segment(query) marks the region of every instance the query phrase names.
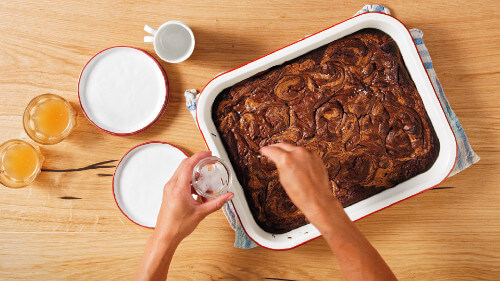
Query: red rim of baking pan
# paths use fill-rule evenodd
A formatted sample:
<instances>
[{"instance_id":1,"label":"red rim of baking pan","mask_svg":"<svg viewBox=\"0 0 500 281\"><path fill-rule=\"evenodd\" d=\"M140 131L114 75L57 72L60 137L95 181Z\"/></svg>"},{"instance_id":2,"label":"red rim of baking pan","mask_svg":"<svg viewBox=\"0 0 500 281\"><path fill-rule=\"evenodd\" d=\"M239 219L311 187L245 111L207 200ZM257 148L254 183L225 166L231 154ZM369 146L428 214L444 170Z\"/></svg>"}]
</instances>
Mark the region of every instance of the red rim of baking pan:
<instances>
[{"instance_id":1,"label":"red rim of baking pan","mask_svg":"<svg viewBox=\"0 0 500 281\"><path fill-rule=\"evenodd\" d=\"M345 20L335 24L322 30L309 35L299 40L280 48L273 51L265 55L225 72L220 73L210 80L205 86L200 94L201 95L206 87L208 85L215 79L220 76L240 68L263 58L280 50L295 44L324 31L344 22L345 22L366 13L376 13L385 15L390 17L396 20L402 24L411 36L411 35L407 27L398 19L388 14L380 12L367 12L357 15L353 16ZM265 246L261 245L257 242L249 235L241 222L240 216L234 207L234 205L231 200L231 204L232 204L241 226L247 236L255 243L261 247L272 250L277 251L283 251L292 249L302 245L313 240L322 236L321 234L317 236L299 244L289 248L279 249L270 248ZM445 178L439 183L413 195L393 203L383 208L366 215L358 219L354 220L355 221L383 210L393 205L413 197L424 192L433 188L441 184L445 180L446 180L453 169L453 166ZM434 93L438 100L442 110L444 114L445 113L441 103L427 71L425 71L428 79L432 86ZM196 120L197 126L204 140L206 147L209 148L207 143L204 135L200 128L198 120L198 110L196 110ZM456 144L457 143L455 134L452 129L450 124L448 118L446 118L448 124L453 135L453 138ZM425 69L422 59L413 39L412 41L414 46L417 51L419 57L422 65ZM458 146L456 146L456 151L454 163L456 163L456 161L458 150Z\"/></svg>"},{"instance_id":2,"label":"red rim of baking pan","mask_svg":"<svg viewBox=\"0 0 500 281\"><path fill-rule=\"evenodd\" d=\"M117 165L113 174L112 185L112 191L114 200L118 208L123 215L132 222L137 225L143 227L151 229L154 229L154 227L145 226L138 223L133 220L128 216L125 213L121 208L118 203L116 199L116 196L114 186L116 172L119 166L123 160L130 152L139 147L150 144L155 143L162 144L166 144L171 146L177 149L183 153L186 157L190 156L183 150L177 146L173 144L167 142L159 141L149 141L135 146L127 151L121 158Z\"/></svg>"},{"instance_id":3,"label":"red rim of baking pan","mask_svg":"<svg viewBox=\"0 0 500 281\"><path fill-rule=\"evenodd\" d=\"M168 77L165 71L159 62L159 61L146 51L139 48L128 46L114 46L102 50L97 53L90 58L82 69L79 76L78 85L78 96L80 107L87 119L89 121L96 127L100 130L106 133L113 135L121 136L134 135L139 133L145 130L153 125L162 115L165 111L167 107L169 101L170 95L170 91L169 86ZM129 48L137 50L142 52L152 59L156 64L160 70L164 78L166 91L165 96L165 100L163 105L157 116L148 124L144 127L140 129L133 132L127 133L118 133L107 130L102 128L90 119L82 105L80 94L80 85L81 79L83 72L91 61L98 55L106 51L115 48Z\"/></svg>"}]
</instances>

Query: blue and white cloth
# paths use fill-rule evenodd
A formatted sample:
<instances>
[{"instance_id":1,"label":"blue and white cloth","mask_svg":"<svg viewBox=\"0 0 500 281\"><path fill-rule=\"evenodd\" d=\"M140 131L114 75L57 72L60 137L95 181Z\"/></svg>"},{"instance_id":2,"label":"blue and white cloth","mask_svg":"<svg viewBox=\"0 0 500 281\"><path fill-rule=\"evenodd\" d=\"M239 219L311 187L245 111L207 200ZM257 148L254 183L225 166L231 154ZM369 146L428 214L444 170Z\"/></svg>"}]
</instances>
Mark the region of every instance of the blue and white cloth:
<instances>
[{"instance_id":1,"label":"blue and white cloth","mask_svg":"<svg viewBox=\"0 0 500 281\"><path fill-rule=\"evenodd\" d=\"M456 138L458 147L458 152L456 162L450 176L452 176L460 172L479 161L479 157L472 149L465 133L457 117L451 108L435 72L430 55L423 41L423 31L414 28L409 30L416 45L430 79L452 128ZM245 233L242 228L233 208L231 204L227 203L222 208L225 215L230 224L231 228L235 231L235 241L234 246L238 248L249 249L257 246ZM196 103L199 95L197 90L192 89L185 92L186 102L186 106L196 120ZM390 15L390 10L384 6L380 5L366 5L361 10L356 13L356 15L368 12L382 12Z\"/></svg>"}]
</instances>

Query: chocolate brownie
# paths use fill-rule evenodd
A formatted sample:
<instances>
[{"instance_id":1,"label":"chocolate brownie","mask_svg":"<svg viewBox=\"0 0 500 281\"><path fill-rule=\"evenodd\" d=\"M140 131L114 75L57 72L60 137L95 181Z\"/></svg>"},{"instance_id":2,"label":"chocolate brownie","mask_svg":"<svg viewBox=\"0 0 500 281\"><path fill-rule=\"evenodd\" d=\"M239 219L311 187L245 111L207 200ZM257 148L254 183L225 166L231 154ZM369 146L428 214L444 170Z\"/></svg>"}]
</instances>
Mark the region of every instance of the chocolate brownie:
<instances>
[{"instance_id":1,"label":"chocolate brownie","mask_svg":"<svg viewBox=\"0 0 500 281\"><path fill-rule=\"evenodd\" d=\"M259 148L273 143L287 142L304 147L318 154L323 160L327 168L332 190L344 207L355 203L396 185L429 169L436 160L439 150L439 142L425 109L421 98L405 66L398 48L393 39L383 32L373 29L364 29L319 48L297 58L240 82L219 94L212 108L213 119L219 132L255 219L266 232L283 233L308 223L305 216L291 201L280 184L276 167L266 158L259 155Z\"/></svg>"}]
</instances>

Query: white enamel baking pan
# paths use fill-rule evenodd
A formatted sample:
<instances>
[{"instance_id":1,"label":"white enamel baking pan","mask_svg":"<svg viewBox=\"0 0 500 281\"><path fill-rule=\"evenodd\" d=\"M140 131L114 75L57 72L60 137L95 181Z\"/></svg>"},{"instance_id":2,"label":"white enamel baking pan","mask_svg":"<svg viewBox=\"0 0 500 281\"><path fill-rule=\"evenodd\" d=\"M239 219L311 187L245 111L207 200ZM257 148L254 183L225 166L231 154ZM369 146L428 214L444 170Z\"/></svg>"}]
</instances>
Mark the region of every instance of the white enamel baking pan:
<instances>
[{"instance_id":1,"label":"white enamel baking pan","mask_svg":"<svg viewBox=\"0 0 500 281\"><path fill-rule=\"evenodd\" d=\"M273 52L265 56L217 76L206 85L199 98L197 109L197 123L208 148L216 155L230 163L229 158L213 121L211 111L215 98L226 88L267 69L286 62L324 45L365 28L373 28L381 30L391 36L397 44L410 74L422 99L427 112L438 137L440 144L439 154L436 161L429 170L378 194L345 208L346 213L353 221L364 217L431 188L441 183L450 173L456 160L457 146L455 137L446 117L419 55L416 47L408 30L400 21L393 17L382 13L371 12L356 16ZM243 228L249 237L260 246L275 250L284 250L296 247L320 236L320 232L311 224L306 225L282 234L274 234L266 232L257 225L251 213L242 188L235 174L234 169L230 167L233 174L231 191L235 194L232 203Z\"/></svg>"}]
</instances>

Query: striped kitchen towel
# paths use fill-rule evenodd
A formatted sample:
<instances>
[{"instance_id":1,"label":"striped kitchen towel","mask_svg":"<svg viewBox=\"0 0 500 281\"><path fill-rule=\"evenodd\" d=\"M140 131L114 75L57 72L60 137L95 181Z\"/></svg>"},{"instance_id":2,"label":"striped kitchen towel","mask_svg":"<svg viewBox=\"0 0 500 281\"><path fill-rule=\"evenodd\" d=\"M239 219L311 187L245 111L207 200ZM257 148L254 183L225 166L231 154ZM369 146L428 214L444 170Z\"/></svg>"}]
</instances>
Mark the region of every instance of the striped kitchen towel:
<instances>
[{"instance_id":1,"label":"striped kitchen towel","mask_svg":"<svg viewBox=\"0 0 500 281\"><path fill-rule=\"evenodd\" d=\"M415 28L409 30L413 38L435 90L437 94L454 133L456 137L458 148L458 152L456 162L450 176L452 176L467 168L473 164L479 161L479 157L472 149L465 133L457 117L451 108L435 72L430 55L423 41L423 32ZM234 246L238 248L249 249L257 246L245 233L242 228L233 208L231 204L228 203L223 206L223 211L232 228L235 232L235 241ZM196 120L196 102L199 94L196 90L192 89L185 92L186 106ZM389 9L381 5L366 5L355 15L368 12L382 12L390 15Z\"/></svg>"}]
</instances>

